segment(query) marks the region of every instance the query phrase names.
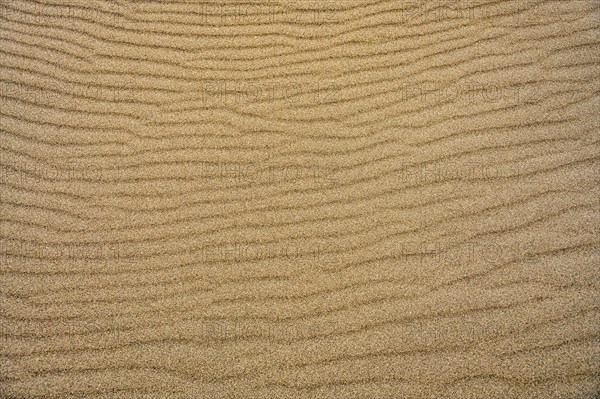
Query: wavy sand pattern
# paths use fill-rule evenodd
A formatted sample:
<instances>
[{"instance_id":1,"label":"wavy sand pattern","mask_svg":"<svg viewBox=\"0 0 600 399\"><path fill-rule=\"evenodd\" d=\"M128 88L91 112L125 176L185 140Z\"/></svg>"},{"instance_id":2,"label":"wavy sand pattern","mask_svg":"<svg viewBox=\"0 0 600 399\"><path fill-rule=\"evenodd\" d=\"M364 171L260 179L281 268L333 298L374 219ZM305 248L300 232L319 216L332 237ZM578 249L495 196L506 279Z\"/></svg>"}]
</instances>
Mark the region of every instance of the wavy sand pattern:
<instances>
[{"instance_id":1,"label":"wavy sand pattern","mask_svg":"<svg viewBox=\"0 0 600 399\"><path fill-rule=\"evenodd\" d=\"M434 398L596 398L600 393L600 196L599 175L600 3L595 0L462 0L234 1L224 2L168 1L0 0L0 151L1 171L0 398L310 398L333 399Z\"/></svg>"}]
</instances>

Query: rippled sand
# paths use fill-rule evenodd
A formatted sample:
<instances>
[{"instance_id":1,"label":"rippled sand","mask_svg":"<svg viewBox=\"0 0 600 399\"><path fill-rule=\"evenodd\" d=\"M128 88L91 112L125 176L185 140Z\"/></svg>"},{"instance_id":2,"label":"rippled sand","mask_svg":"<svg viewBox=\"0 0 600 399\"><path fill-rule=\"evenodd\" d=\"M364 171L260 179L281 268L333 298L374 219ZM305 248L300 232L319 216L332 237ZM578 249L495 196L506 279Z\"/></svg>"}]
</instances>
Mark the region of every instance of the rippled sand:
<instances>
[{"instance_id":1,"label":"rippled sand","mask_svg":"<svg viewBox=\"0 0 600 399\"><path fill-rule=\"evenodd\" d=\"M600 393L599 147L600 5L596 0L548 1L416 1L394 0L244 2L0 0L0 159L1 165L0 398L372 399L425 398L596 398Z\"/></svg>"}]
</instances>

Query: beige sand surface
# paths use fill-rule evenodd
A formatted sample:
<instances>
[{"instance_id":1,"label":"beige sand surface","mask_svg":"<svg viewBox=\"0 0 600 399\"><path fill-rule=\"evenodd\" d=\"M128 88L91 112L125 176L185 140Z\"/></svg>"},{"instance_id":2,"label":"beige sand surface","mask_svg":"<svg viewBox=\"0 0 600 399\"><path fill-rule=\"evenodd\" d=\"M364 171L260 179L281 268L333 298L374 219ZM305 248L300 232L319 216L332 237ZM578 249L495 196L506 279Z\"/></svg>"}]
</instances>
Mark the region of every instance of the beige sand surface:
<instances>
[{"instance_id":1,"label":"beige sand surface","mask_svg":"<svg viewBox=\"0 0 600 399\"><path fill-rule=\"evenodd\" d=\"M473 0L421 1L391 0L231 2L199 1L0 0L0 262L0 398L373 399L436 398L597 398L600 393L600 264L599 260L600 4L597 0Z\"/></svg>"}]
</instances>

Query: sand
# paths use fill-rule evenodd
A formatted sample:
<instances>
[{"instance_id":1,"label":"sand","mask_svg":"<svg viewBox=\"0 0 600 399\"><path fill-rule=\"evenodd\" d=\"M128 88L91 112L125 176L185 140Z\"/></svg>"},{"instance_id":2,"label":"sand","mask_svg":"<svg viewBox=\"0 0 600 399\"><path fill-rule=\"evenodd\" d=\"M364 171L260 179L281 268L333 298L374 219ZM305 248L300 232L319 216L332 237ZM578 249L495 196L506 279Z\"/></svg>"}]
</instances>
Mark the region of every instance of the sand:
<instances>
[{"instance_id":1,"label":"sand","mask_svg":"<svg viewBox=\"0 0 600 399\"><path fill-rule=\"evenodd\" d=\"M0 226L0 398L373 399L438 398L600 398L600 251L599 173L600 3L595 0L547 1L416 1L394 0L241 2L0 0Z\"/></svg>"}]
</instances>

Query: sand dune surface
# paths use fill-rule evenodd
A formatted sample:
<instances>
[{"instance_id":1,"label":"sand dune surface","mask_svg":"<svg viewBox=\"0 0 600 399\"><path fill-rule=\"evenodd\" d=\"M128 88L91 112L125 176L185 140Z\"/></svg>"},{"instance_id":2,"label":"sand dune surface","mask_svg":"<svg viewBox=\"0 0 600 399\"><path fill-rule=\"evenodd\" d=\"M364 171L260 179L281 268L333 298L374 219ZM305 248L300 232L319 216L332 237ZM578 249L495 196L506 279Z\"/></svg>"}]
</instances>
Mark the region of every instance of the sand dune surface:
<instances>
[{"instance_id":1,"label":"sand dune surface","mask_svg":"<svg viewBox=\"0 0 600 399\"><path fill-rule=\"evenodd\" d=\"M0 0L0 398L49 398L432 399L597 398L600 393L600 196L599 175L600 3L595 0L407 0L275 1Z\"/></svg>"}]
</instances>

